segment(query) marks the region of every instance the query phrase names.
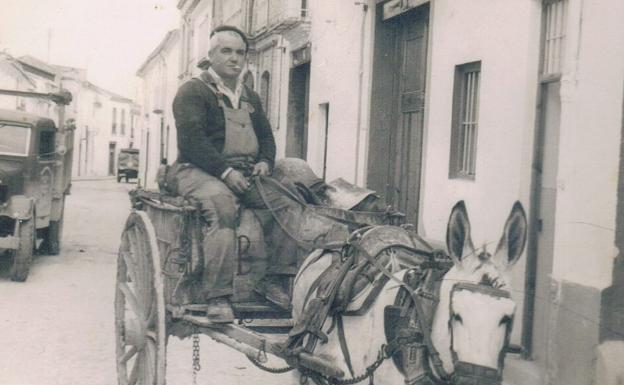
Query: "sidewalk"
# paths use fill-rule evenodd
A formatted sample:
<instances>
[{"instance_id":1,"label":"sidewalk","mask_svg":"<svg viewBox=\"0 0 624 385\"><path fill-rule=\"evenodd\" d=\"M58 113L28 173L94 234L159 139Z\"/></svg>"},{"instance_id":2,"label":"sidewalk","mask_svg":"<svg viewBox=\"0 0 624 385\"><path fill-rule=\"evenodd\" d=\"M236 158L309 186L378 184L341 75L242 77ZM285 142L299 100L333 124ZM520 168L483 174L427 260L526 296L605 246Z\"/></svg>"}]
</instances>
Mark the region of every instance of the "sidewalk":
<instances>
[{"instance_id":1,"label":"sidewalk","mask_svg":"<svg viewBox=\"0 0 624 385\"><path fill-rule=\"evenodd\" d=\"M543 385L541 378L542 378L539 368L535 362L522 359L519 355L509 354L505 358L504 377L503 385Z\"/></svg>"}]
</instances>

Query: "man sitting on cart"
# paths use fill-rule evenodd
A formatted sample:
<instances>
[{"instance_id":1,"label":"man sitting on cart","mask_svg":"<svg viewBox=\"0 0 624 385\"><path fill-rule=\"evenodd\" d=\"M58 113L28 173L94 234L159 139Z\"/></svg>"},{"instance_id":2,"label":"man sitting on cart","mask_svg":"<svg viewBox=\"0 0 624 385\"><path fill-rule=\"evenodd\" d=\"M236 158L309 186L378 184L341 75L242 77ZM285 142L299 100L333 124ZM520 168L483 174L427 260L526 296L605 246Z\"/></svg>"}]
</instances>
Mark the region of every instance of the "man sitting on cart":
<instances>
[{"instance_id":1,"label":"man sitting on cart","mask_svg":"<svg viewBox=\"0 0 624 385\"><path fill-rule=\"evenodd\" d=\"M234 317L229 299L232 295L236 260L236 238L235 229L241 200L245 204L250 188L249 177L258 175L265 176L270 174L274 163L276 148L270 124L263 110L259 96L244 85L240 74L245 66L249 43L244 33L233 26L219 26L211 32L209 57L210 65L201 75L186 82L179 89L173 103L173 112L176 124L179 155L177 161L170 167L166 178L169 189L180 195L196 199L202 203L202 216L205 221L203 245L204 265L200 296L193 302L206 303L207 317L216 322L232 322ZM284 307L289 306L290 298L279 283L279 275L292 270L293 261L287 260L288 256L276 257L270 262L271 270L256 289L270 300Z\"/></svg>"}]
</instances>

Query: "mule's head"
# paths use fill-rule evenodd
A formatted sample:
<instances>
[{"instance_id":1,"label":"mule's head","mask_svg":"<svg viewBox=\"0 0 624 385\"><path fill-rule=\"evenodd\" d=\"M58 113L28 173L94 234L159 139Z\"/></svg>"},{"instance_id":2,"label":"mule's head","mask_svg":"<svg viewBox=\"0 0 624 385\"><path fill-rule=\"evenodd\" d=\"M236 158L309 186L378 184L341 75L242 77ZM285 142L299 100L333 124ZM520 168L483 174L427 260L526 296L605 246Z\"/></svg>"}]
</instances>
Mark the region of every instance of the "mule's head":
<instances>
[{"instance_id":1,"label":"mule's head","mask_svg":"<svg viewBox=\"0 0 624 385\"><path fill-rule=\"evenodd\" d=\"M511 290L504 275L520 258L526 242L527 224L525 212L519 202L515 203L505 224L502 237L493 256L485 248L476 250L471 239L469 222L465 204L461 201L455 205L450 216L447 231L447 247L455 266L445 275L440 292L441 299L434 320L432 338L439 351L446 370L453 373L453 384L500 384L504 352L512 325L516 306L511 296Z\"/></svg>"}]
</instances>

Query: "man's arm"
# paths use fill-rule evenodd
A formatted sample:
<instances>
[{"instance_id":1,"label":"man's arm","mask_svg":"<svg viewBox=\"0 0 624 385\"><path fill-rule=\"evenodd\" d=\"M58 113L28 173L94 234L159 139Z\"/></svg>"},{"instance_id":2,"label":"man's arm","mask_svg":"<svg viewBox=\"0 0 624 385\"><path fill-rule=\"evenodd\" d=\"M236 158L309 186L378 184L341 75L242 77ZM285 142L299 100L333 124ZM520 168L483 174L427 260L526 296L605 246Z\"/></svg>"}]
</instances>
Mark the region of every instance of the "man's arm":
<instances>
[{"instance_id":1,"label":"man's arm","mask_svg":"<svg viewBox=\"0 0 624 385\"><path fill-rule=\"evenodd\" d=\"M208 108L206 100L202 95L195 82L189 81L182 85L179 89L173 102L173 113L176 125L179 151L183 154L184 159L208 173L219 178L227 168L222 154L215 148L208 135L209 132L214 132L217 130L207 127L209 114L218 112Z\"/></svg>"}]
</instances>

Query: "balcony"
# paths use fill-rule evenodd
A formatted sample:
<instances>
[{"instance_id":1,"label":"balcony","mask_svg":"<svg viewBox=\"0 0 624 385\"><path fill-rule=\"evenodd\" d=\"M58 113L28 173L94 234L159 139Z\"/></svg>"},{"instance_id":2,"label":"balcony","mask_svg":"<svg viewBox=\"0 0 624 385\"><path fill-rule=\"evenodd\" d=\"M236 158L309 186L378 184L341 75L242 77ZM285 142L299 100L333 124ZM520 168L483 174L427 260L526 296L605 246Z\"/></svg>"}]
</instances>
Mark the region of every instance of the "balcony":
<instances>
[{"instance_id":1,"label":"balcony","mask_svg":"<svg viewBox=\"0 0 624 385\"><path fill-rule=\"evenodd\" d=\"M306 6L307 2L300 0L258 0L254 5L251 29L250 34L251 38L257 38L267 33L271 32L276 33L293 27L300 24L309 23L309 15Z\"/></svg>"}]
</instances>

